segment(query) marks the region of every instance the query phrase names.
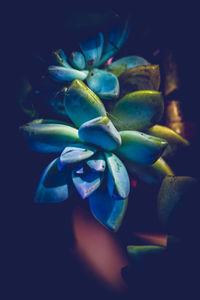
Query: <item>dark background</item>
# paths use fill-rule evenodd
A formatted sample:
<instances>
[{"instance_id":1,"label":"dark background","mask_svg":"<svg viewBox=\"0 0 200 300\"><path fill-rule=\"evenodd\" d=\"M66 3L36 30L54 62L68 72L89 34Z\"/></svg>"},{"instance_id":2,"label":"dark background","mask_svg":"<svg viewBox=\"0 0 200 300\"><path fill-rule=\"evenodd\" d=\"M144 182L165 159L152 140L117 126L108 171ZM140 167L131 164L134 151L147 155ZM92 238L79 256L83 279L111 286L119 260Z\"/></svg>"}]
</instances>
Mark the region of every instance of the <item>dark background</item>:
<instances>
[{"instance_id":1,"label":"dark background","mask_svg":"<svg viewBox=\"0 0 200 300\"><path fill-rule=\"evenodd\" d=\"M2 127L3 131L11 129L12 135L6 133L6 143L8 150L5 155L6 167L6 176L8 180L6 187L6 192L2 200L6 202L6 213L3 219L3 231L5 238L6 251L3 260L5 267L4 275L6 296L1 299L13 299L13 295L20 299L77 299L82 296L91 299L109 298L114 296L91 278L84 269L70 253L69 248L73 243L73 237L71 229L71 204L61 204L56 206L38 207L33 202L33 197L41 172L49 161L49 157L31 152L23 144L18 131L18 127L28 121L27 116L20 110L16 100L15 93L20 78L28 75L37 76L37 70L43 67L32 57L33 53L46 53L50 49L59 48L65 45L66 49L72 49L78 40L78 36L88 35L98 30L102 25L97 23L95 27L84 29L63 28L59 25L72 14L75 8L67 3L55 2L51 4L37 4L33 1L23 4L15 3L6 9L5 27L5 41L2 46L6 53L1 59L6 63L6 76L8 85L4 101L7 101L8 107L4 112L6 123L9 119L9 125ZM159 6L145 3L129 5L124 1L111 7L105 6L93 7L93 10L100 12L112 10L123 17L131 12L133 23L133 33L118 56L137 54L147 58L152 56L152 52L158 48L170 47L174 52L178 65L181 82L181 96L185 119L193 122L199 127L199 67L199 53L198 48L199 30L198 11L188 3L176 6L164 1ZM198 152L196 147L198 138L197 137L191 150L193 155L186 163L186 172L190 175L198 175ZM87 12L92 9L86 6L81 9ZM110 23L110 19L103 23L104 28Z\"/></svg>"}]
</instances>

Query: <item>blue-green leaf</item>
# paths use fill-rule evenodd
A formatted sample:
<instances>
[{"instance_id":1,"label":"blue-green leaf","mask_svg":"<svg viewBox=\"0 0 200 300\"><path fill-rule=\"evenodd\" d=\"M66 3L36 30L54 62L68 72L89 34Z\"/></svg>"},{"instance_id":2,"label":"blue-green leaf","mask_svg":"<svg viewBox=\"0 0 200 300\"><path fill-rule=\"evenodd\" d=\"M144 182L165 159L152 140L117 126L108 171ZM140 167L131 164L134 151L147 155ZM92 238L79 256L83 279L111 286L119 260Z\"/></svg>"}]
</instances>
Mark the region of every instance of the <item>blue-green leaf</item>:
<instances>
[{"instance_id":1,"label":"blue-green leaf","mask_svg":"<svg viewBox=\"0 0 200 300\"><path fill-rule=\"evenodd\" d=\"M125 199L128 197L130 190L130 182L128 174L126 169L124 165L120 159L114 154L112 153L105 153L106 160L108 168L108 190L111 197L116 200L120 200Z\"/></svg>"},{"instance_id":2,"label":"blue-green leaf","mask_svg":"<svg viewBox=\"0 0 200 300\"><path fill-rule=\"evenodd\" d=\"M40 120L36 120L26 124L19 128L22 132L27 140L30 147L32 149L39 152L54 153L63 151L65 147L69 144L75 143L79 143L80 141L78 134L78 130L70 126L62 124L45 123Z\"/></svg>"},{"instance_id":3,"label":"blue-green leaf","mask_svg":"<svg viewBox=\"0 0 200 300\"><path fill-rule=\"evenodd\" d=\"M105 43L102 56L98 66L102 65L104 63L116 53L121 47L124 43L127 38L128 38L130 31L130 24L128 18L123 26L119 25L120 26L116 26L113 28L111 30L108 34L107 38L105 39Z\"/></svg>"},{"instance_id":4,"label":"blue-green leaf","mask_svg":"<svg viewBox=\"0 0 200 300\"><path fill-rule=\"evenodd\" d=\"M74 144L76 145L71 145L65 148L61 154L59 160L59 165L58 163L59 169L61 169L66 165L77 163L83 160L90 158L96 151L97 150L93 147L88 145L80 144Z\"/></svg>"},{"instance_id":5,"label":"blue-green leaf","mask_svg":"<svg viewBox=\"0 0 200 300\"><path fill-rule=\"evenodd\" d=\"M104 117L99 117L91 120L82 124L80 128L79 129L79 135L80 139L84 142L93 144L102 148L109 151L113 150L121 144L121 138L119 133L114 126L107 116L102 116Z\"/></svg>"},{"instance_id":6,"label":"blue-green leaf","mask_svg":"<svg viewBox=\"0 0 200 300\"><path fill-rule=\"evenodd\" d=\"M89 195L89 203L91 211L95 218L105 226L111 230L116 231L118 230L122 222L127 208L128 202L128 198L127 198L123 201L118 201L111 198L108 192L105 188L101 187L95 191L90 197Z\"/></svg>"},{"instance_id":7,"label":"blue-green leaf","mask_svg":"<svg viewBox=\"0 0 200 300\"><path fill-rule=\"evenodd\" d=\"M44 171L37 189L35 198L35 202L46 203L57 202L61 202L67 199L69 195L69 186L71 178L71 170L65 168L64 170L60 171L58 169L58 159L56 159L50 163Z\"/></svg>"},{"instance_id":8,"label":"blue-green leaf","mask_svg":"<svg viewBox=\"0 0 200 300\"><path fill-rule=\"evenodd\" d=\"M72 179L76 189L80 195L82 199L84 199L88 197L100 186L102 182L104 177L104 173L102 172L95 172L90 170L88 173L87 169L85 173L84 170L84 165L82 164L80 164L73 170L72 175Z\"/></svg>"},{"instance_id":9,"label":"blue-green leaf","mask_svg":"<svg viewBox=\"0 0 200 300\"><path fill-rule=\"evenodd\" d=\"M117 77L113 74L106 71L97 69L93 69L89 74L87 78L87 83L90 89L100 97L100 98L108 100L116 98L119 96L119 83Z\"/></svg>"},{"instance_id":10,"label":"blue-green leaf","mask_svg":"<svg viewBox=\"0 0 200 300\"><path fill-rule=\"evenodd\" d=\"M102 153L98 153L96 154L91 158L87 160L85 161L87 162L85 162L88 167L93 171L100 172L104 172L106 167L106 163L104 157Z\"/></svg>"},{"instance_id":11,"label":"blue-green leaf","mask_svg":"<svg viewBox=\"0 0 200 300\"><path fill-rule=\"evenodd\" d=\"M125 159L141 164L152 164L159 158L166 147L167 145L167 141L163 139L152 136L141 132L135 131L121 131L120 133L122 141L122 144L115 151L119 156Z\"/></svg>"},{"instance_id":12,"label":"blue-green leaf","mask_svg":"<svg viewBox=\"0 0 200 300\"><path fill-rule=\"evenodd\" d=\"M88 39L79 43L81 49L85 57L86 63L88 68L92 68L96 66L98 64L101 57L103 48L104 40L103 34L100 32L94 37Z\"/></svg>"},{"instance_id":13,"label":"blue-green leaf","mask_svg":"<svg viewBox=\"0 0 200 300\"><path fill-rule=\"evenodd\" d=\"M66 93L65 99L65 103L66 111L69 117L76 126L79 127L84 123L90 120L101 116L105 116L106 112L105 108L103 104L96 94L91 91L81 80L76 79L72 83L68 89Z\"/></svg>"},{"instance_id":14,"label":"blue-green leaf","mask_svg":"<svg viewBox=\"0 0 200 300\"><path fill-rule=\"evenodd\" d=\"M82 53L77 51L73 52L72 52L70 56L70 61L72 65L75 69L83 70L86 66L85 59Z\"/></svg>"},{"instance_id":15,"label":"blue-green leaf","mask_svg":"<svg viewBox=\"0 0 200 300\"><path fill-rule=\"evenodd\" d=\"M73 79L78 79L85 80L88 75L88 71L86 70L81 71L71 68L67 68L59 66L49 66L48 69L50 76L56 81L61 82L70 81L68 82L75 80Z\"/></svg>"}]
</instances>

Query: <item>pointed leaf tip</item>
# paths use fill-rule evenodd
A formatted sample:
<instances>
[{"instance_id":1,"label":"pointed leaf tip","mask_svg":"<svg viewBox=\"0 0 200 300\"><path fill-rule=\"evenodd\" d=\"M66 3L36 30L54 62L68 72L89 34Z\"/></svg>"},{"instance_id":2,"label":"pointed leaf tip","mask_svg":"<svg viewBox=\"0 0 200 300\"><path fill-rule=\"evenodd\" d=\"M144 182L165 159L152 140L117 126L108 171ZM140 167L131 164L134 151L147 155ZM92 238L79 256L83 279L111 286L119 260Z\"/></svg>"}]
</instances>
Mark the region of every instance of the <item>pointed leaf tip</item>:
<instances>
[{"instance_id":1,"label":"pointed leaf tip","mask_svg":"<svg viewBox=\"0 0 200 300\"><path fill-rule=\"evenodd\" d=\"M92 37L79 43L81 49L85 57L87 68L89 69L94 67L97 66L100 60L102 53L104 41L104 37L102 33L100 32L94 37Z\"/></svg>"},{"instance_id":2,"label":"pointed leaf tip","mask_svg":"<svg viewBox=\"0 0 200 300\"><path fill-rule=\"evenodd\" d=\"M106 111L104 106L103 104L96 94L92 91L80 80L76 79L72 83L66 92L65 101L64 100L66 111L69 117L76 126L79 127L84 123L88 121L97 117L104 116L106 115Z\"/></svg>"},{"instance_id":3,"label":"pointed leaf tip","mask_svg":"<svg viewBox=\"0 0 200 300\"><path fill-rule=\"evenodd\" d=\"M90 197L89 195L89 203L91 211L95 218L106 227L111 230L116 232L119 228L122 222L125 215L128 203L128 198L127 198L123 201L117 201L110 197L108 191L104 188L100 188L94 192Z\"/></svg>"},{"instance_id":4,"label":"pointed leaf tip","mask_svg":"<svg viewBox=\"0 0 200 300\"><path fill-rule=\"evenodd\" d=\"M67 199L69 195L69 188L71 177L71 171L68 169L61 171L58 170L58 159L56 159L50 163L44 171L39 184L37 188L35 198L35 202L42 203L52 203L61 202Z\"/></svg>"},{"instance_id":5,"label":"pointed leaf tip","mask_svg":"<svg viewBox=\"0 0 200 300\"><path fill-rule=\"evenodd\" d=\"M39 152L52 153L61 152L68 144L81 142L78 135L78 130L72 127L63 124L53 123L53 121L49 123L48 120L33 120L35 121L26 124L20 129L24 135L31 149Z\"/></svg>"},{"instance_id":6,"label":"pointed leaf tip","mask_svg":"<svg viewBox=\"0 0 200 300\"><path fill-rule=\"evenodd\" d=\"M119 156L125 159L141 164L152 164L159 158L166 147L167 145L167 141L163 139L151 136L143 133L143 132L134 131L128 130L130 131L121 131L120 133L122 140L122 144L115 151Z\"/></svg>"},{"instance_id":7,"label":"pointed leaf tip","mask_svg":"<svg viewBox=\"0 0 200 300\"><path fill-rule=\"evenodd\" d=\"M121 143L121 139L120 135L112 123L107 116L102 116L104 117L99 117L91 120L82 124L80 128L79 129L79 136L82 141L88 143L98 146L104 149L109 151L113 150L118 147Z\"/></svg>"}]
</instances>

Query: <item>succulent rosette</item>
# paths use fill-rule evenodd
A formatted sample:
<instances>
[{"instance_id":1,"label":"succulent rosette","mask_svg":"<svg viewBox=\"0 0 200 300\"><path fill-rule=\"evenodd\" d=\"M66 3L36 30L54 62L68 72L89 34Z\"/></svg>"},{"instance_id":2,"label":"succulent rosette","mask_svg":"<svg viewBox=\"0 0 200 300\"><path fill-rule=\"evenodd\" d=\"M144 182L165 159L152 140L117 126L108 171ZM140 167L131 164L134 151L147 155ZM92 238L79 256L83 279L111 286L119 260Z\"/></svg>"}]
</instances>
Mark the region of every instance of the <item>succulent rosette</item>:
<instances>
[{"instance_id":1,"label":"succulent rosette","mask_svg":"<svg viewBox=\"0 0 200 300\"><path fill-rule=\"evenodd\" d=\"M111 29L105 36L100 32L95 36L83 41L79 43L80 51L72 52L68 60L63 50L58 50L53 53L53 59L56 65L49 65L48 69L48 73L51 78L51 82L46 85L45 93L48 89L48 96L45 101L57 113L68 119L68 115L65 100L69 85L76 79L83 81L102 101L106 108L107 113L114 125L119 130L139 130L151 135L161 138L165 138L168 142L168 146L163 153L162 157L167 158L172 157L178 148L188 146L189 142L174 131L165 126L157 125L161 120L164 110L164 102L161 93L159 92L160 84L160 74L159 65L153 65L142 57L133 55L124 57L112 62L114 57L123 45L130 33L130 25L128 19L124 25L121 24ZM145 180L150 183L157 181L153 177L157 177L157 167L164 170L169 167L161 158L155 165L153 169L139 167L137 172L143 180L145 174L149 172L149 177L145 175ZM83 92L87 93L86 87L82 82ZM139 166L134 164L134 170ZM43 92L40 97L44 97Z\"/></svg>"},{"instance_id":2,"label":"succulent rosette","mask_svg":"<svg viewBox=\"0 0 200 300\"><path fill-rule=\"evenodd\" d=\"M130 188L128 171L132 172L142 178L145 182L152 181L159 182L166 174L174 174L169 167L160 156L167 147L167 141L160 137L156 137L140 131L152 125L152 120L157 121L162 116L163 108L163 99L161 93L156 91L139 91L128 94L117 102L112 113L108 114L101 99L79 79L75 79L66 91L64 104L67 115L74 125L59 121L37 119L21 127L25 137L33 150L46 153L60 153L60 155L48 165L43 174L36 192L35 202L60 202L66 200L76 190L82 199L88 198L92 214L104 225L110 229L115 231L119 228L126 210Z\"/></svg>"},{"instance_id":3,"label":"succulent rosette","mask_svg":"<svg viewBox=\"0 0 200 300\"><path fill-rule=\"evenodd\" d=\"M145 59L139 56L127 56L119 59L113 62L112 61L114 57L123 45L130 33L130 27L129 20L126 20L125 24L118 24L106 34L100 32L96 35L80 42L78 51L74 51L67 57L64 51L60 49L53 52L51 62L48 66L48 76L51 80L51 84L52 93L46 92L48 95L51 108L57 112L63 114L63 95L67 86L75 79L79 79L85 82L90 89L105 102L110 102L113 100L117 100L121 95L120 80L119 76L127 70L140 66L146 66L150 63ZM49 91L49 83L47 88Z\"/></svg>"},{"instance_id":4,"label":"succulent rosette","mask_svg":"<svg viewBox=\"0 0 200 300\"><path fill-rule=\"evenodd\" d=\"M37 119L21 127L24 134L33 150L46 153L59 153L59 156L48 165L43 174L36 192L35 202L60 202L66 200L77 192L82 199L88 199L91 211L95 218L108 228L115 231L119 228L126 211L130 189L130 174L146 183L159 184L166 175L173 175L174 173L164 159L173 154L178 147L189 145L187 141L172 130L162 125L156 125L161 121L164 110L164 99L159 91L160 81L159 65L152 65L144 58L137 56L126 56L111 63L113 57L121 47L128 36L130 30L128 20L123 27L112 29L105 38L101 32L95 36L79 43L80 51L75 51L67 58L63 50L58 50L53 53L54 65L49 65L48 74L51 78L47 88L50 97L47 101L53 109L69 122L44 119ZM56 83L58 86L55 92Z\"/></svg>"},{"instance_id":5,"label":"succulent rosette","mask_svg":"<svg viewBox=\"0 0 200 300\"><path fill-rule=\"evenodd\" d=\"M115 55L129 35L130 29L129 23L127 20L124 26L114 27L105 38L103 32L100 32L95 36L79 42L80 51L75 51L70 54L68 60L66 55L62 49L53 52L53 59L56 65L49 65L48 70L49 74L52 79L58 82L71 82L75 79L84 80L90 89L102 99L106 99L107 100L117 98L119 95L119 83L116 75L111 72L106 68L103 67L105 63L112 59L113 55ZM136 57L134 60L130 57L125 57L111 64L111 69L113 67L119 69L123 65L125 69L128 67L135 66L139 64L149 64L145 59Z\"/></svg>"}]
</instances>

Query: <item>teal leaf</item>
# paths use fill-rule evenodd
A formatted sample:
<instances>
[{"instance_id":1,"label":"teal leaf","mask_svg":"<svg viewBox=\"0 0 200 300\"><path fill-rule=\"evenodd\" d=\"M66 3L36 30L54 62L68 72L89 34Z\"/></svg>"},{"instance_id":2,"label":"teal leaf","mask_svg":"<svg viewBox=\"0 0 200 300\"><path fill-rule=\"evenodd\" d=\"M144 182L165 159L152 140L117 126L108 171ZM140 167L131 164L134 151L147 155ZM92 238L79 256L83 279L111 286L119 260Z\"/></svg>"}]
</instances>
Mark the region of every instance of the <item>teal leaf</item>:
<instances>
[{"instance_id":1,"label":"teal leaf","mask_svg":"<svg viewBox=\"0 0 200 300\"><path fill-rule=\"evenodd\" d=\"M99 117L91 120L81 125L78 132L79 133L79 137L83 142L92 144L101 147L101 148L109 151L113 150L121 144L121 138L119 133L114 126L107 116L102 116L104 117Z\"/></svg>"},{"instance_id":2,"label":"teal leaf","mask_svg":"<svg viewBox=\"0 0 200 300\"><path fill-rule=\"evenodd\" d=\"M83 70L86 66L85 59L82 53L77 51L73 52L72 52L70 56L70 62L75 69Z\"/></svg>"},{"instance_id":3,"label":"teal leaf","mask_svg":"<svg viewBox=\"0 0 200 300\"><path fill-rule=\"evenodd\" d=\"M58 169L58 158L57 158L50 163L44 171L38 186L35 197L35 202L46 203L52 203L61 202L67 199L69 195L69 186L71 178L71 170L65 168L64 170L60 171Z\"/></svg>"},{"instance_id":4,"label":"teal leaf","mask_svg":"<svg viewBox=\"0 0 200 300\"><path fill-rule=\"evenodd\" d=\"M114 74L118 77L120 75L125 71L128 69L133 68L139 66L145 65L149 65L149 62L145 59L141 57L137 56L128 56L119 59L113 62L109 65L107 66L106 70Z\"/></svg>"},{"instance_id":5,"label":"teal leaf","mask_svg":"<svg viewBox=\"0 0 200 300\"><path fill-rule=\"evenodd\" d=\"M93 69L89 74L87 78L87 83L90 89L101 98L104 99L108 100L116 98L119 96L119 83L117 77L113 74L106 71L97 69Z\"/></svg>"},{"instance_id":6,"label":"teal leaf","mask_svg":"<svg viewBox=\"0 0 200 300\"><path fill-rule=\"evenodd\" d=\"M78 144L74 144L76 145L71 145L65 148L61 154L59 159L59 163L58 166L60 170L65 166L69 164L73 164L89 158L96 152L96 149L93 147L88 145Z\"/></svg>"},{"instance_id":7,"label":"teal leaf","mask_svg":"<svg viewBox=\"0 0 200 300\"><path fill-rule=\"evenodd\" d=\"M80 80L77 79L72 82L66 93L65 99L65 103L66 111L69 117L76 126L79 127L84 123L88 121L97 117L104 116L106 115L106 111L104 106L103 104L96 94L95 94Z\"/></svg>"},{"instance_id":8,"label":"teal leaf","mask_svg":"<svg viewBox=\"0 0 200 300\"><path fill-rule=\"evenodd\" d=\"M86 70L81 71L71 68L67 68L59 66L49 66L48 69L48 71L53 80L60 82L61 82L69 81L70 82L74 80L74 79L78 79L85 80L88 75L88 71Z\"/></svg>"},{"instance_id":9,"label":"teal leaf","mask_svg":"<svg viewBox=\"0 0 200 300\"><path fill-rule=\"evenodd\" d=\"M106 37L104 47L101 59L99 62L100 63L96 66L99 66L103 64L110 58L119 51L119 50L122 46L128 37L130 32L130 24L128 19L127 19L123 27L122 25L117 25L113 28L111 30L108 34L107 39Z\"/></svg>"},{"instance_id":10,"label":"teal leaf","mask_svg":"<svg viewBox=\"0 0 200 300\"><path fill-rule=\"evenodd\" d=\"M120 159L114 154L112 153L105 153L106 160L108 168L108 190L111 197L116 200L120 200L125 199L128 197L130 190L130 182L128 174L126 169L124 165Z\"/></svg>"},{"instance_id":11,"label":"teal leaf","mask_svg":"<svg viewBox=\"0 0 200 300\"><path fill-rule=\"evenodd\" d=\"M100 186L102 182L104 177L104 173L102 172L95 172L90 170L89 173L87 170L85 173L84 169L84 165L82 164L80 164L73 170L72 174L72 178L74 185L76 189L80 195L82 199L84 199L88 197Z\"/></svg>"},{"instance_id":12,"label":"teal leaf","mask_svg":"<svg viewBox=\"0 0 200 300\"><path fill-rule=\"evenodd\" d=\"M94 67L98 64L101 57L103 48L104 40L103 34L100 32L94 37L88 39L79 43L81 50L83 53L84 54L87 66L89 69Z\"/></svg>"},{"instance_id":13,"label":"teal leaf","mask_svg":"<svg viewBox=\"0 0 200 300\"><path fill-rule=\"evenodd\" d=\"M122 141L122 144L115 151L119 156L125 159L141 164L152 164L159 158L166 147L167 145L167 141L161 138L158 138L141 132L135 131L121 131L120 133Z\"/></svg>"},{"instance_id":14,"label":"teal leaf","mask_svg":"<svg viewBox=\"0 0 200 300\"><path fill-rule=\"evenodd\" d=\"M117 231L119 228L122 222L127 208L128 202L128 198L127 198L123 201L117 201L110 197L109 193L107 192L109 191L104 188L101 187L98 189L93 193L89 197L89 201L90 209L95 218L101 223L108 228L113 231Z\"/></svg>"},{"instance_id":15,"label":"teal leaf","mask_svg":"<svg viewBox=\"0 0 200 300\"><path fill-rule=\"evenodd\" d=\"M61 124L67 126L71 126L69 127L75 128L72 123L71 125L69 122L62 121L60 120L48 119L35 119L32 121L28 123L31 124L52 124L56 125L57 124Z\"/></svg>"},{"instance_id":16,"label":"teal leaf","mask_svg":"<svg viewBox=\"0 0 200 300\"><path fill-rule=\"evenodd\" d=\"M63 50L62 49L58 49L60 50L57 50L52 53L54 62L58 64L63 67L68 68L73 68L68 64L67 59L67 58Z\"/></svg>"},{"instance_id":17,"label":"teal leaf","mask_svg":"<svg viewBox=\"0 0 200 300\"><path fill-rule=\"evenodd\" d=\"M69 144L79 143L80 141L78 134L78 130L70 126L62 124L45 123L40 120L36 121L28 123L21 127L20 128L30 147L32 149L39 152L54 153L63 151L65 147Z\"/></svg>"},{"instance_id":18,"label":"teal leaf","mask_svg":"<svg viewBox=\"0 0 200 300\"><path fill-rule=\"evenodd\" d=\"M106 163L104 157L102 153L96 153L93 157L89 159L85 162L88 167L93 171L100 172L104 172L106 167Z\"/></svg>"}]
</instances>

